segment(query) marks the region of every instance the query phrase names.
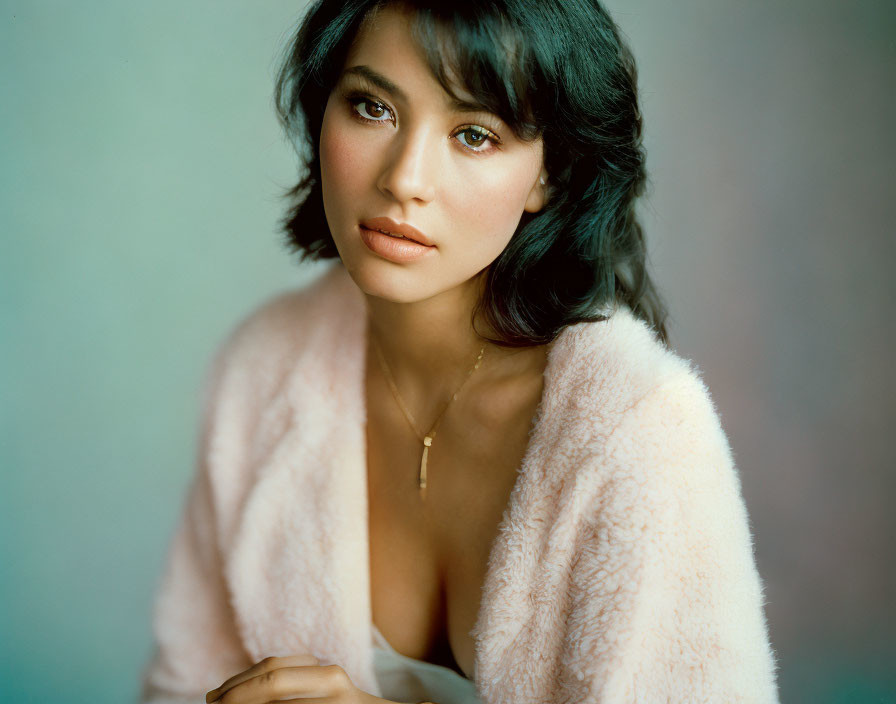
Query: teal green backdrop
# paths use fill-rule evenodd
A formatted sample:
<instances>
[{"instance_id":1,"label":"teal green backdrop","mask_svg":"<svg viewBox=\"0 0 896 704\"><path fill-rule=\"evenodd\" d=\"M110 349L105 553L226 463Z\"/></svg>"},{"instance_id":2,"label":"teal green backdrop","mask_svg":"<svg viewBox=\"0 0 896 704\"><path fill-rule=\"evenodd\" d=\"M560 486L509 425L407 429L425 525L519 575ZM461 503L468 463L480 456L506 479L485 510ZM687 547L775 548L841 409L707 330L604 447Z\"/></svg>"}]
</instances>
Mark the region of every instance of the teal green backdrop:
<instances>
[{"instance_id":1,"label":"teal green backdrop","mask_svg":"<svg viewBox=\"0 0 896 704\"><path fill-rule=\"evenodd\" d=\"M2 427L0 509L0 612L0 700L7 702L127 702L136 698L138 671L149 652L151 598L192 468L201 376L215 346L234 321L273 291L298 283L309 273L291 263L274 234L283 205L279 195L295 175L294 153L281 135L271 106L274 60L281 38L302 10L296 2L3 2L0 23L0 132L2 256L0 283Z\"/></svg>"},{"instance_id":2,"label":"teal green backdrop","mask_svg":"<svg viewBox=\"0 0 896 704\"><path fill-rule=\"evenodd\" d=\"M0 3L0 657L0 701L102 704L134 701L151 644L150 607L167 547L192 474L202 378L216 346L238 320L275 291L300 285L316 271L289 260L276 231L285 203L279 196L296 178L295 156L275 120L271 99L276 57L305 4L303 0L149 2L36 0ZM767 613L779 661L782 702L896 702L896 550L894 404L896 213L896 6L890 1L611 0L607 5L630 39L639 65L652 187L642 209L653 270L670 303L672 344L701 367L733 446L754 531L758 566L766 583Z\"/></svg>"}]
</instances>

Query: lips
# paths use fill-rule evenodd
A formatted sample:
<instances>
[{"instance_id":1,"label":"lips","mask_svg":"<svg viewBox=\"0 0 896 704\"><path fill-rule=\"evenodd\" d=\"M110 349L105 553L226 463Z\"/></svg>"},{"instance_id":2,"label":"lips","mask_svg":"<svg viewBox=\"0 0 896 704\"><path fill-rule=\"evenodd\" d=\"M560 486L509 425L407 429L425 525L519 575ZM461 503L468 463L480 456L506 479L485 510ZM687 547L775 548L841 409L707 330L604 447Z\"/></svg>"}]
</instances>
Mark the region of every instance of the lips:
<instances>
[{"instance_id":1,"label":"lips","mask_svg":"<svg viewBox=\"0 0 896 704\"><path fill-rule=\"evenodd\" d=\"M435 256L437 247L433 246L428 246L407 238L384 234L378 230L370 229L361 224L358 229L360 238L367 249L384 259L399 264L409 264L425 258Z\"/></svg>"},{"instance_id":2,"label":"lips","mask_svg":"<svg viewBox=\"0 0 896 704\"><path fill-rule=\"evenodd\" d=\"M372 230L376 230L385 234L394 236L399 235L404 238L411 240L426 246L434 246L433 242L423 233L412 226L408 224L400 224L388 217L377 217L364 220L360 223L362 227Z\"/></svg>"}]
</instances>

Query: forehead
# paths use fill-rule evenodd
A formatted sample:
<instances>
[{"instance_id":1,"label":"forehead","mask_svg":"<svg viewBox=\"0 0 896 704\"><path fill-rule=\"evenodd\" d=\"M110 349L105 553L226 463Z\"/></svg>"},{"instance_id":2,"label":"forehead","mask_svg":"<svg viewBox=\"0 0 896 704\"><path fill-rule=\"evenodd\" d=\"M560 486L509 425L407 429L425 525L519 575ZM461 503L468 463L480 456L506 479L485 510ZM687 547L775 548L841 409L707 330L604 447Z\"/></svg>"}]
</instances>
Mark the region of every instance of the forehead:
<instances>
[{"instance_id":1,"label":"forehead","mask_svg":"<svg viewBox=\"0 0 896 704\"><path fill-rule=\"evenodd\" d=\"M411 91L425 83L431 88L437 88L452 108L462 111L481 110L481 106L474 101L471 95L462 85L449 63L444 66L453 96L445 92L429 64L426 55L413 32L414 11L399 4L389 4L373 10L362 23L349 49L343 69L343 75L357 75L402 98L408 98L398 83L406 83ZM443 44L441 48L444 56L447 45Z\"/></svg>"},{"instance_id":2,"label":"forehead","mask_svg":"<svg viewBox=\"0 0 896 704\"><path fill-rule=\"evenodd\" d=\"M359 28L349 51L349 57L356 52L368 49L371 43L390 42L390 44L378 46L380 50L396 48L400 48L404 45L413 44L413 49L419 52L419 48L413 38L412 33L412 24L414 17L414 11L402 5L395 3L373 8L364 19Z\"/></svg>"}]
</instances>

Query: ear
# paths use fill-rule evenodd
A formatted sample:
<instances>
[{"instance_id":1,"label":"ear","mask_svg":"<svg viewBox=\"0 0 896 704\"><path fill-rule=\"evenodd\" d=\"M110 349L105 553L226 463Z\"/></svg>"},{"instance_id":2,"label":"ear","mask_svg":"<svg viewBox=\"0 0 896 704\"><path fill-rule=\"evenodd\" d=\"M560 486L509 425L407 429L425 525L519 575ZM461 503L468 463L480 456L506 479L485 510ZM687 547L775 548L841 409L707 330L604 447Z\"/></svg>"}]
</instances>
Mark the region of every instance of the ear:
<instances>
[{"instance_id":1,"label":"ear","mask_svg":"<svg viewBox=\"0 0 896 704\"><path fill-rule=\"evenodd\" d=\"M526 212L534 213L538 212L544 207L548 200L550 188L547 184L548 180L548 176L546 171L543 167L538 178L529 193L524 208Z\"/></svg>"}]
</instances>

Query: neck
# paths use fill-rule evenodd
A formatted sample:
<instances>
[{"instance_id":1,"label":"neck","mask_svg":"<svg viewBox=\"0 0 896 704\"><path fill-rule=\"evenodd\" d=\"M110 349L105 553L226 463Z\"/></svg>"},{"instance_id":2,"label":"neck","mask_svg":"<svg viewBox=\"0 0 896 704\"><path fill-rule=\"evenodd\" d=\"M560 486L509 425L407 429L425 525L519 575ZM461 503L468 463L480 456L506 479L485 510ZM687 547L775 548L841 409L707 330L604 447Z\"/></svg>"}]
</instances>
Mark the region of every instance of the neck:
<instances>
[{"instance_id":1,"label":"neck","mask_svg":"<svg viewBox=\"0 0 896 704\"><path fill-rule=\"evenodd\" d=\"M397 385L410 396L433 400L452 394L471 368L484 344L485 350L481 364L465 388L476 386L496 374L519 373L529 364L526 348L508 349L486 342L473 328L471 314L480 294L481 277L475 277L467 283L428 299L409 303L391 301L366 294L369 331L379 345ZM493 329L477 319L477 327L483 335L495 337Z\"/></svg>"}]
</instances>

